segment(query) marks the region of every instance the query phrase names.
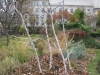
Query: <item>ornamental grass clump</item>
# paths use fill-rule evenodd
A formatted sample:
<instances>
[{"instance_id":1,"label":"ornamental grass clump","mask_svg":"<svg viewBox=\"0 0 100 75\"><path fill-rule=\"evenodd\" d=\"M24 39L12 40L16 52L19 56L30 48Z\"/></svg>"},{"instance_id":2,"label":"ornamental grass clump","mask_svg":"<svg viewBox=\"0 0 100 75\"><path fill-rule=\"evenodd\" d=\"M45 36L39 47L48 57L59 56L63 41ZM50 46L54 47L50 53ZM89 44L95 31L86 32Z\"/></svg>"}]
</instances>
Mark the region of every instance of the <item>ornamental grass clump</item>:
<instances>
[{"instance_id":1,"label":"ornamental grass clump","mask_svg":"<svg viewBox=\"0 0 100 75\"><path fill-rule=\"evenodd\" d=\"M84 44L76 44L76 45L68 49L69 54L71 52L71 54L69 55L69 57L71 60L87 59L88 58L88 55L86 51ZM65 58L67 57L67 51L66 51L63 53ZM71 51L72 51L72 52Z\"/></svg>"},{"instance_id":2,"label":"ornamental grass clump","mask_svg":"<svg viewBox=\"0 0 100 75\"><path fill-rule=\"evenodd\" d=\"M14 57L14 58L19 60L20 63L22 63L26 62L30 59L33 54L33 53L30 49L29 45L26 43L19 42L19 41L15 39L16 40L11 41L11 44L7 47L9 51L9 55L12 57Z\"/></svg>"},{"instance_id":3,"label":"ornamental grass clump","mask_svg":"<svg viewBox=\"0 0 100 75\"><path fill-rule=\"evenodd\" d=\"M43 43L41 41L37 43L37 47L39 56L42 56L43 54Z\"/></svg>"},{"instance_id":4,"label":"ornamental grass clump","mask_svg":"<svg viewBox=\"0 0 100 75\"><path fill-rule=\"evenodd\" d=\"M1 61L0 62L0 75L12 75L13 71L13 69L19 65L20 64L19 61L14 58L10 57L4 57L6 58Z\"/></svg>"}]
</instances>

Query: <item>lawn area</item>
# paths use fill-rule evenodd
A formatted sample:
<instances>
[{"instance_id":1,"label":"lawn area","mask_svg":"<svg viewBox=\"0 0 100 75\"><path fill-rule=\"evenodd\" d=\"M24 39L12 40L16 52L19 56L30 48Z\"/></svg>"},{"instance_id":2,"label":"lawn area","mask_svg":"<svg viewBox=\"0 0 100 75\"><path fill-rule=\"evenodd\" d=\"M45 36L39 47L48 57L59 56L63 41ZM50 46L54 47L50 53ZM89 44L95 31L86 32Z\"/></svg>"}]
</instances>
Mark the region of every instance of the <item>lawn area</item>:
<instances>
[{"instance_id":1,"label":"lawn area","mask_svg":"<svg viewBox=\"0 0 100 75\"><path fill-rule=\"evenodd\" d=\"M40 38L42 36L39 34L34 34L30 35L32 39ZM28 38L27 34L26 36L21 35L20 37L24 38Z\"/></svg>"},{"instance_id":2,"label":"lawn area","mask_svg":"<svg viewBox=\"0 0 100 75\"><path fill-rule=\"evenodd\" d=\"M4 36L3 35L0 39L0 48L4 45L6 45L6 39L8 39ZM39 34L33 34L35 35L31 35L31 37L33 40L39 38L41 38L41 35ZM28 36L19 36L22 38L28 38ZM12 35L9 36L12 41ZM19 40L22 41L22 39ZM24 41L25 41L25 40L24 39Z\"/></svg>"},{"instance_id":3,"label":"lawn area","mask_svg":"<svg viewBox=\"0 0 100 75\"><path fill-rule=\"evenodd\" d=\"M98 65L98 61L100 61L100 49L95 49L94 51L96 52L96 56L95 59L91 60L87 68L87 70L89 73L89 75L100 75L97 71L96 69Z\"/></svg>"}]
</instances>

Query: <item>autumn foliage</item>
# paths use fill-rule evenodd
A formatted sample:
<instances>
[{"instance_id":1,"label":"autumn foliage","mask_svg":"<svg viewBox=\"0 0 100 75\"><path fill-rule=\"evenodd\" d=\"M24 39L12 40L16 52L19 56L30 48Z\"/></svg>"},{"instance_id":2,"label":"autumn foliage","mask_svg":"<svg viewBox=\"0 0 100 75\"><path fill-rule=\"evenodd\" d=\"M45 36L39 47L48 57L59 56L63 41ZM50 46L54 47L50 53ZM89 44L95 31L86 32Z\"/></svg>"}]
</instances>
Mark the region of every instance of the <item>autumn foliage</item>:
<instances>
[{"instance_id":1,"label":"autumn foliage","mask_svg":"<svg viewBox=\"0 0 100 75\"><path fill-rule=\"evenodd\" d=\"M62 14L66 20L67 18L67 21L70 21L71 20L71 16L73 16L67 11L62 12L64 11L60 11L60 12L53 14L53 22L56 22L58 20L62 20ZM50 25L52 21L51 22L51 18L50 16L47 20L47 24Z\"/></svg>"},{"instance_id":2,"label":"autumn foliage","mask_svg":"<svg viewBox=\"0 0 100 75\"><path fill-rule=\"evenodd\" d=\"M56 18L58 19L62 19L62 13L64 17L64 18L68 20L69 21L72 15L67 11L63 11L65 12L61 11L57 13L56 14Z\"/></svg>"},{"instance_id":3,"label":"autumn foliage","mask_svg":"<svg viewBox=\"0 0 100 75\"><path fill-rule=\"evenodd\" d=\"M85 38L86 34L84 31L80 30L73 30L75 31L71 31L69 34L69 38L72 38L74 35L74 38L81 39Z\"/></svg>"}]
</instances>

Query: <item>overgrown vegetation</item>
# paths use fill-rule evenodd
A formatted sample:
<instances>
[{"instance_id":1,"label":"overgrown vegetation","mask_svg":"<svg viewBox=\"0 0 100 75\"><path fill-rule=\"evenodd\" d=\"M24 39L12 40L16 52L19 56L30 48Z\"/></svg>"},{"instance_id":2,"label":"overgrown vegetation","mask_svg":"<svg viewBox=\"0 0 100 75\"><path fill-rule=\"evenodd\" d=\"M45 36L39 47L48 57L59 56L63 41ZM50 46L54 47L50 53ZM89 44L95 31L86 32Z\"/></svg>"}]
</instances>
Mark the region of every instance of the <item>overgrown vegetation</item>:
<instances>
[{"instance_id":1,"label":"overgrown vegetation","mask_svg":"<svg viewBox=\"0 0 100 75\"><path fill-rule=\"evenodd\" d=\"M95 48L100 49L100 43L93 38L91 37L86 37L83 41L86 47L89 48Z\"/></svg>"},{"instance_id":2,"label":"overgrown vegetation","mask_svg":"<svg viewBox=\"0 0 100 75\"><path fill-rule=\"evenodd\" d=\"M24 45L21 41L20 43L17 39L13 39L15 40L12 40L8 46L3 46L0 50L0 69L1 67L0 71L0 75L5 75L7 72L8 74L7 75L11 75L11 72L13 72L13 69L22 63L24 63L28 61L30 58L31 60L31 58L33 55L34 51L31 51L31 47L30 49L28 45L24 43Z\"/></svg>"}]
</instances>

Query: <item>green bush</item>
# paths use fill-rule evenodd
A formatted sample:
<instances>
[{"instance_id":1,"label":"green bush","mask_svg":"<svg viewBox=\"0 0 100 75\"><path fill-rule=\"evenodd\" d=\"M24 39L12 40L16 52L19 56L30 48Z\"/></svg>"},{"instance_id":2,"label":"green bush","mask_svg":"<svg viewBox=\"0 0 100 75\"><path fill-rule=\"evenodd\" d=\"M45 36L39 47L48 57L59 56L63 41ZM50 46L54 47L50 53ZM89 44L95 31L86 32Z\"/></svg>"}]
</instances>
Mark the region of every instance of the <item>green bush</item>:
<instances>
[{"instance_id":1,"label":"green bush","mask_svg":"<svg viewBox=\"0 0 100 75\"><path fill-rule=\"evenodd\" d=\"M83 41L86 47L89 48L95 48L100 49L100 43L96 41L95 40L94 38L90 37L85 37L87 38L83 39Z\"/></svg>"},{"instance_id":2,"label":"green bush","mask_svg":"<svg viewBox=\"0 0 100 75\"><path fill-rule=\"evenodd\" d=\"M93 37L100 37L100 32L95 31L91 31L90 35Z\"/></svg>"},{"instance_id":3,"label":"green bush","mask_svg":"<svg viewBox=\"0 0 100 75\"><path fill-rule=\"evenodd\" d=\"M87 32L90 32L88 31L92 28L90 26L84 25L79 21L75 22L71 22L67 23L64 24L65 28L66 29L70 29L77 28L83 30ZM63 27L62 23L61 22L60 24L59 22L58 27L61 31Z\"/></svg>"},{"instance_id":4,"label":"green bush","mask_svg":"<svg viewBox=\"0 0 100 75\"><path fill-rule=\"evenodd\" d=\"M94 38L90 37L86 37L83 41L84 42L86 47L89 48L95 48L96 43L95 42Z\"/></svg>"},{"instance_id":5,"label":"green bush","mask_svg":"<svg viewBox=\"0 0 100 75\"><path fill-rule=\"evenodd\" d=\"M21 25L19 28L19 32L20 34L24 34L25 35L26 34L26 30L24 26L25 25Z\"/></svg>"},{"instance_id":6,"label":"green bush","mask_svg":"<svg viewBox=\"0 0 100 75\"><path fill-rule=\"evenodd\" d=\"M86 25L80 25L80 29L84 31L89 33L91 29L91 27Z\"/></svg>"},{"instance_id":7,"label":"green bush","mask_svg":"<svg viewBox=\"0 0 100 75\"><path fill-rule=\"evenodd\" d=\"M64 24L65 28L66 29L79 28L81 24L78 22L69 22L71 23L66 23ZM58 27L61 31L63 28L63 26L61 22L58 26Z\"/></svg>"}]
</instances>

